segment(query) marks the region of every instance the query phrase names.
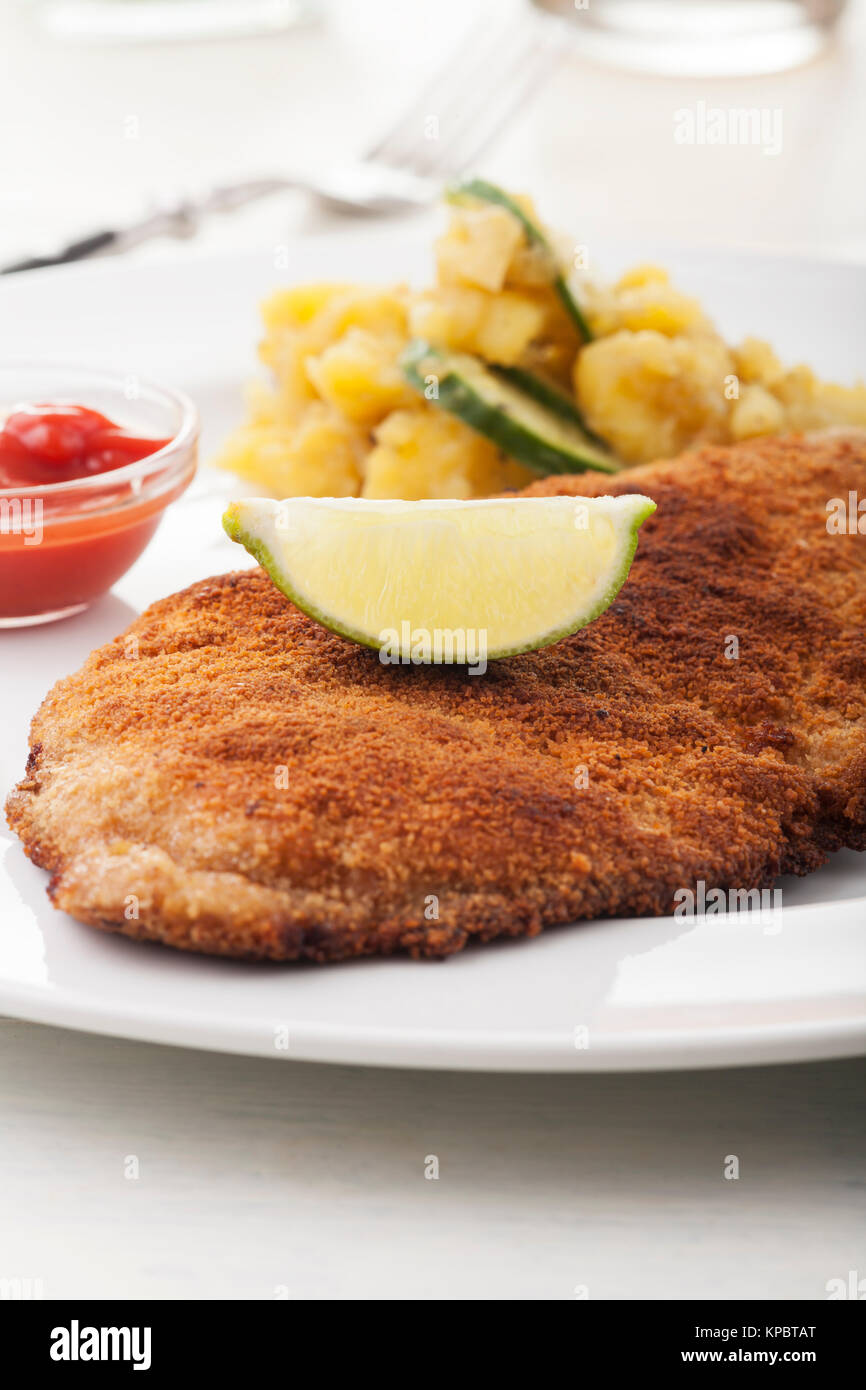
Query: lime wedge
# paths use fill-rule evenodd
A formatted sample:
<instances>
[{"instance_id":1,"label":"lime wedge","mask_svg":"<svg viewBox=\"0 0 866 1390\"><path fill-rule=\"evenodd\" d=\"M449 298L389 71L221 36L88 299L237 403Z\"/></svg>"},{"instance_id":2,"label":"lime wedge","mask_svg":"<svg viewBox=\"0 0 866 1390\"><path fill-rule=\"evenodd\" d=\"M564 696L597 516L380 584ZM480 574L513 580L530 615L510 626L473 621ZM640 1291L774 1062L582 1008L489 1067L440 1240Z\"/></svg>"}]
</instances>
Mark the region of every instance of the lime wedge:
<instances>
[{"instance_id":1,"label":"lime wedge","mask_svg":"<svg viewBox=\"0 0 866 1390\"><path fill-rule=\"evenodd\" d=\"M382 661L472 662L509 656L551 644L597 618L612 601L627 577L642 522L655 510L655 503L640 494L614 497L503 498L467 501L380 501L346 498L248 499L231 504L222 520L226 531L259 561L279 589L310 617L342 636L379 650Z\"/></svg>"}]
</instances>

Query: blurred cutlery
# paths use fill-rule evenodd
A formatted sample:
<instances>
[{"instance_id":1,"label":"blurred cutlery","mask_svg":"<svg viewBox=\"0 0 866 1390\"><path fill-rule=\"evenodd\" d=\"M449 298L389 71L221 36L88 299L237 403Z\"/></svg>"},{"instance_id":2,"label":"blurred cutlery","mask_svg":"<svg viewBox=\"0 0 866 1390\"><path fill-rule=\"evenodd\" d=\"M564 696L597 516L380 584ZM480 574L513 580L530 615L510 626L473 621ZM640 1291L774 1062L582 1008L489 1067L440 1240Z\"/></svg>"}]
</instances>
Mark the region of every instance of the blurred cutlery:
<instances>
[{"instance_id":1,"label":"blurred cutlery","mask_svg":"<svg viewBox=\"0 0 866 1390\"><path fill-rule=\"evenodd\" d=\"M520 102L535 87L561 51L560 21L506 7L507 13L487 14L467 31L456 50L385 135L358 161L326 168L321 175L305 173L237 182L216 187L203 195L180 199L127 226L99 230L76 240L55 253L23 259L0 269L5 274L75 261L105 253L119 254L158 236L185 238L195 235L201 219L210 213L229 212L275 192L292 189L306 192L341 213L391 214L433 202L443 181L461 173L478 157Z\"/></svg>"}]
</instances>

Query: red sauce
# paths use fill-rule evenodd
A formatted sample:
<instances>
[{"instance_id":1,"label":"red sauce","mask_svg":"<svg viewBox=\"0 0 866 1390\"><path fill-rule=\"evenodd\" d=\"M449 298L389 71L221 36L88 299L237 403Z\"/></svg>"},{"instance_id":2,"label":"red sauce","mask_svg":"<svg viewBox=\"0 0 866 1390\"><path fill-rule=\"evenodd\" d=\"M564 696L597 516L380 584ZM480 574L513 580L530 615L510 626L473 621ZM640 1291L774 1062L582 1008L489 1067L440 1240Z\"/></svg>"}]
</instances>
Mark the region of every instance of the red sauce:
<instances>
[{"instance_id":1,"label":"red sauce","mask_svg":"<svg viewBox=\"0 0 866 1390\"><path fill-rule=\"evenodd\" d=\"M166 505L186 489L196 468L194 439L183 457L168 455L164 469L157 463L146 484L111 476L120 468L158 452L169 440L138 437L98 412L78 405L27 404L15 408L0 427L0 625L66 610L89 603L113 585L135 561L156 530ZM82 490L62 486L90 476L93 483ZM61 485L44 493L27 491L48 484Z\"/></svg>"},{"instance_id":2,"label":"red sauce","mask_svg":"<svg viewBox=\"0 0 866 1390\"><path fill-rule=\"evenodd\" d=\"M100 413L82 406L40 404L20 406L8 416L0 429L0 488L35 486L69 481L94 474L109 472L153 454L166 445L169 440L142 438L130 433Z\"/></svg>"}]
</instances>

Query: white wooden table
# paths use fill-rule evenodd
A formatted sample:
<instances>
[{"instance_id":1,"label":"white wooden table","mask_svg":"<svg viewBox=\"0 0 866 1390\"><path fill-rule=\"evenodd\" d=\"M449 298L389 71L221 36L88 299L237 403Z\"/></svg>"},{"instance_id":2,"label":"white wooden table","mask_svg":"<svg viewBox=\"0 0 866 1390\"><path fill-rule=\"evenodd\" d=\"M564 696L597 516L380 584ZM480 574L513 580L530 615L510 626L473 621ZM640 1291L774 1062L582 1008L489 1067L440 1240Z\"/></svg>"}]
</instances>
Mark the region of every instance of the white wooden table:
<instances>
[{"instance_id":1,"label":"white wooden table","mask_svg":"<svg viewBox=\"0 0 866 1390\"><path fill-rule=\"evenodd\" d=\"M824 1298L827 1281L866 1268L863 1246L862 1101L866 1062L666 1076L517 1077L397 1072L264 1062L108 1040L0 1021L0 1277L41 1279L46 1297L568 1299L584 1288L591 1298ZM441 0L435 7L339 0L330 27L239 43L140 49L57 49L36 38L24 4L0 11L0 116L4 169L0 198L0 256L4 261L141 210L147 192L195 186L360 149L417 86L471 7L466 0ZM545 213L596 246L626 223L658 238L866 258L866 207L861 192L866 90L858 74L866 54L866 12L858 2L848 18L845 44L808 69L765 80L702 83L616 75L569 56L485 162L491 177L532 190ZM674 113L696 101L782 110L784 146L777 157L751 147L712 149L676 145ZM207 247L279 244L291 227L321 220L292 194L209 224L193 247L152 246L139 255L194 254ZM728 1155L739 1157L739 1180L722 1176ZM423 1176L428 1155L439 1157L439 1180ZM131 1156L138 1158L139 1177L124 1176Z\"/></svg>"},{"instance_id":2,"label":"white wooden table","mask_svg":"<svg viewBox=\"0 0 866 1390\"><path fill-rule=\"evenodd\" d=\"M490 1076L361 1069L236 1058L101 1039L9 1022L0 1025L0 1242L3 1276L42 1279L46 1297L398 1299L571 1299L583 1287L591 1299L692 1298L823 1299L827 1281L863 1267L862 1101L866 1063L851 1062L699 1074L575 1077ZM739 1157L739 1180L723 1177L729 1154ZM439 1157L439 1178L424 1178L430 1155ZM138 1159L138 1179L124 1176L131 1155Z\"/></svg>"}]
</instances>

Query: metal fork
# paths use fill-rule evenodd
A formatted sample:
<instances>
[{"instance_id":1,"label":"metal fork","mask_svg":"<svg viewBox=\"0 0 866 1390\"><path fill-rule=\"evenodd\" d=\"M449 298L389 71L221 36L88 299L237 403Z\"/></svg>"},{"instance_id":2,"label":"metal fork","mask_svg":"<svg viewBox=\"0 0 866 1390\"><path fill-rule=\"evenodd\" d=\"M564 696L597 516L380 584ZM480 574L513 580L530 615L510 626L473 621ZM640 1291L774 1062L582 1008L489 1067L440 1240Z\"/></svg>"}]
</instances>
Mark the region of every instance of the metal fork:
<instances>
[{"instance_id":1,"label":"metal fork","mask_svg":"<svg viewBox=\"0 0 866 1390\"><path fill-rule=\"evenodd\" d=\"M466 33L448 61L424 87L390 130L357 161L328 168L320 175L304 173L237 182L216 187L199 197L185 198L161 208L134 224L90 233L51 255L35 257L2 267L1 274L81 260L98 254L123 252L160 235L187 238L195 234L202 218L209 213L230 212L269 194L290 189L304 191L342 213L389 214L428 204L438 195L443 180L459 175L480 155L524 97L533 90L562 50L560 23L551 17L507 7L481 17Z\"/></svg>"}]
</instances>

